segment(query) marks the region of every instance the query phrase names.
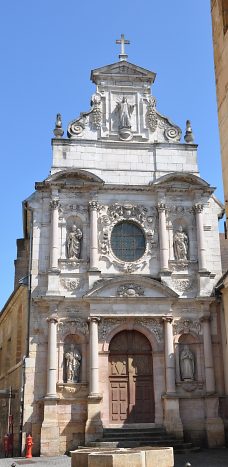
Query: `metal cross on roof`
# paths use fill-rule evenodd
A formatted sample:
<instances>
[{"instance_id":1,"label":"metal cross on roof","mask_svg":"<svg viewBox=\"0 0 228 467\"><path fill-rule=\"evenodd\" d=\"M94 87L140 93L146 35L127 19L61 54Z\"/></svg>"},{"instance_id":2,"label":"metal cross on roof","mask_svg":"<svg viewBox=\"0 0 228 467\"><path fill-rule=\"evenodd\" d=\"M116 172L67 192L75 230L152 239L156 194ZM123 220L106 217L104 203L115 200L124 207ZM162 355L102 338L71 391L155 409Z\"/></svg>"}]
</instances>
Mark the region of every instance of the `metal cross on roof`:
<instances>
[{"instance_id":1,"label":"metal cross on roof","mask_svg":"<svg viewBox=\"0 0 228 467\"><path fill-rule=\"evenodd\" d=\"M119 57L120 61L126 61L128 56L125 52L125 44L130 44L130 41L125 39L124 36L124 34L121 34L121 39L116 40L116 44L121 44L121 54L120 52Z\"/></svg>"}]
</instances>

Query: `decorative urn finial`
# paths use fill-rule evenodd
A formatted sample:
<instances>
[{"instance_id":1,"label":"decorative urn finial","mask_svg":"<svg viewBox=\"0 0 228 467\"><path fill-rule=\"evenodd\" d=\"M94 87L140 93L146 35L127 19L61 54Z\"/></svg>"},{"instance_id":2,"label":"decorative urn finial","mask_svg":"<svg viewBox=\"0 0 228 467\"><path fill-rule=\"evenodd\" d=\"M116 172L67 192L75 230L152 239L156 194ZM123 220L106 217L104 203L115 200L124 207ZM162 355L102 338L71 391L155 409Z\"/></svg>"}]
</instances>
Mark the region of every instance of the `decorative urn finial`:
<instances>
[{"instance_id":1,"label":"decorative urn finial","mask_svg":"<svg viewBox=\"0 0 228 467\"><path fill-rule=\"evenodd\" d=\"M62 128L62 118L60 113L59 112L56 116L55 130L54 128L53 132L56 138L61 138L63 136L64 132L64 130Z\"/></svg>"},{"instance_id":2,"label":"decorative urn finial","mask_svg":"<svg viewBox=\"0 0 228 467\"><path fill-rule=\"evenodd\" d=\"M194 141L194 136L193 134L190 120L187 120L186 123L186 130L184 138L187 144L188 143L193 143Z\"/></svg>"}]
</instances>

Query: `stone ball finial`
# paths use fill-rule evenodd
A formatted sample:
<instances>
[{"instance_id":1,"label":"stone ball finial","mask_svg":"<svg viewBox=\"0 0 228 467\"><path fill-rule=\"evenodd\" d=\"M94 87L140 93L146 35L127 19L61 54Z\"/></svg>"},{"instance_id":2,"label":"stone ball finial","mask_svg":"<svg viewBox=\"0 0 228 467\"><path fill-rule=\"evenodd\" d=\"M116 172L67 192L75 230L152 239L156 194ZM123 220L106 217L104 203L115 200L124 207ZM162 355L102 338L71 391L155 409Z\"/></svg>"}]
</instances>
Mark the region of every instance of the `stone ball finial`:
<instances>
[{"instance_id":1,"label":"stone ball finial","mask_svg":"<svg viewBox=\"0 0 228 467\"><path fill-rule=\"evenodd\" d=\"M193 143L194 141L194 136L193 134L190 120L187 120L186 123L186 130L184 138L187 144L188 143Z\"/></svg>"},{"instance_id":2,"label":"stone ball finial","mask_svg":"<svg viewBox=\"0 0 228 467\"><path fill-rule=\"evenodd\" d=\"M56 116L55 129L54 128L53 132L56 138L61 138L63 136L64 132L64 130L62 128L62 118L60 113L59 112Z\"/></svg>"}]
</instances>

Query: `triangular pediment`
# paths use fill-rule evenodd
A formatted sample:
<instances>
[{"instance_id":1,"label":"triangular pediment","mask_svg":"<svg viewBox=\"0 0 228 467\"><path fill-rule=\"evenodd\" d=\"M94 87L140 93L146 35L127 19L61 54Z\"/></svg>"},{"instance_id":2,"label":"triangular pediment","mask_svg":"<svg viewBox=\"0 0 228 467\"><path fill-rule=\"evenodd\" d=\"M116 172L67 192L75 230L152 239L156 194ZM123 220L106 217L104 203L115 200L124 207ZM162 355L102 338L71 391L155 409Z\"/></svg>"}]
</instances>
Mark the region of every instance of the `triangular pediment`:
<instances>
[{"instance_id":1,"label":"triangular pediment","mask_svg":"<svg viewBox=\"0 0 228 467\"><path fill-rule=\"evenodd\" d=\"M103 77L110 78L115 77L124 78L128 77L128 78L132 77L133 79L140 78L141 80L145 80L153 83L155 79L156 75L155 73L148 70L126 61L121 61L99 68L95 69L91 71L91 80L95 83Z\"/></svg>"},{"instance_id":2,"label":"triangular pediment","mask_svg":"<svg viewBox=\"0 0 228 467\"><path fill-rule=\"evenodd\" d=\"M165 285L158 280L140 276L126 276L124 277L108 279L102 279L96 282L92 288L85 296L89 298L106 298L129 299L133 300L134 299L159 298L169 298L178 296L175 292Z\"/></svg>"}]
</instances>

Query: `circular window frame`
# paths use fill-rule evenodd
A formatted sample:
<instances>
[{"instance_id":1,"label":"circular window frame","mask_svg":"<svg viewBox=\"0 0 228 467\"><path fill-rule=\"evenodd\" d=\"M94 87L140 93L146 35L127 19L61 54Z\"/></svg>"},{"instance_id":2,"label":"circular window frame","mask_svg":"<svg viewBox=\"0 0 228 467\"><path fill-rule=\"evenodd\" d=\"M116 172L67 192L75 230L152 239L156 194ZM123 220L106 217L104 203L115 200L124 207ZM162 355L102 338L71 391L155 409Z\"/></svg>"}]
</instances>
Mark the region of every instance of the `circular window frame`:
<instances>
[{"instance_id":1,"label":"circular window frame","mask_svg":"<svg viewBox=\"0 0 228 467\"><path fill-rule=\"evenodd\" d=\"M143 259L147 252L148 247L147 244L147 237L145 232L144 229L141 224L134 220L122 219L115 223L112 227L110 234L110 242L111 252L114 258L119 262L124 263L122 264L140 263ZM116 226L120 225L121 224L132 224L136 226L141 232L143 236L144 240L144 251L142 255L139 258L135 259L131 259L129 260L118 257L115 253L112 246L112 238L113 230L114 230Z\"/></svg>"}]
</instances>

